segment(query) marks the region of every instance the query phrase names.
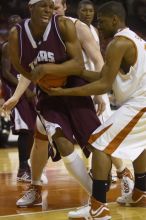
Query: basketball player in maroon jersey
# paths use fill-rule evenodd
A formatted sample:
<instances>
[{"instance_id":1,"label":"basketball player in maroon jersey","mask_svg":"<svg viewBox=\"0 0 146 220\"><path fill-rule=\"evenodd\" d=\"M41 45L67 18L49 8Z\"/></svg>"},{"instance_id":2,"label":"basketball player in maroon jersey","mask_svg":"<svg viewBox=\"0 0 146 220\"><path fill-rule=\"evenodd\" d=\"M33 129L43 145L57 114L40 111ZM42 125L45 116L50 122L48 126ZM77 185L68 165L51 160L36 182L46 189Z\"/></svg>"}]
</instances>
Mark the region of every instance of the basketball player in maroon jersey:
<instances>
[{"instance_id":1,"label":"basketball player in maroon jersey","mask_svg":"<svg viewBox=\"0 0 146 220\"><path fill-rule=\"evenodd\" d=\"M19 25L11 32L10 39L10 52L11 56L14 51L17 52L15 57L13 56L12 61L15 66L22 74L17 90L19 95L18 99L15 92L9 102L13 101L13 105L17 103L19 99L21 95L27 87L29 85L32 73L31 70L36 73L40 71L47 72L49 77L38 82L39 85L44 86L47 84L52 87L60 84L60 86L72 87L86 84L86 81L79 77L83 69L83 63L80 45L75 34L74 24L68 19L56 15L52 16L53 10L53 1L49 0L32 0L29 2L31 14L31 19L27 19ZM93 103L90 97L86 97L82 98L74 97L71 99L64 97L60 99L50 97L39 88L38 89L38 101L37 108L42 124L38 117L37 124L37 131L36 133L31 161L36 160L36 155L38 155L41 166L32 162L32 170L42 169L48 159L47 152L48 138L46 138L46 132L53 137L53 139L58 146L62 156L66 157L74 147L73 146L74 141L73 136L74 135L77 141L81 146L85 146L91 133L100 123L97 118ZM17 203L18 206L26 206L32 204L39 204L41 201L41 196L40 192L41 190L40 181L33 181L31 187L37 194L35 201L26 201L27 195L20 199ZM45 158L40 157L41 153L37 154L38 145ZM66 81L65 77L69 75L79 75L77 76L71 77ZM4 105L5 109L9 108L8 103ZM50 144L52 142L52 138L49 137Z\"/></svg>"},{"instance_id":2,"label":"basketball player in maroon jersey","mask_svg":"<svg viewBox=\"0 0 146 220\"><path fill-rule=\"evenodd\" d=\"M30 182L31 180L31 175L30 168L28 162L29 157L30 159L30 154L33 143L34 129L36 117L36 114L34 106L35 102L34 101L34 97L35 93L33 93L34 86L31 83L31 86L21 98L21 101L17 104L16 108L13 109L11 117L11 124L12 132L14 135L18 135L18 147L19 165L19 169L17 175L17 181ZM14 68L10 63L10 59L8 53L8 42L5 42L2 48L2 83L4 90L4 97L5 101L11 97L15 90L17 86L20 75ZM8 24L10 29L11 28L16 25L16 24L21 22L21 17L18 15L13 15L8 19ZM24 110L25 107L25 112Z\"/></svg>"}]
</instances>

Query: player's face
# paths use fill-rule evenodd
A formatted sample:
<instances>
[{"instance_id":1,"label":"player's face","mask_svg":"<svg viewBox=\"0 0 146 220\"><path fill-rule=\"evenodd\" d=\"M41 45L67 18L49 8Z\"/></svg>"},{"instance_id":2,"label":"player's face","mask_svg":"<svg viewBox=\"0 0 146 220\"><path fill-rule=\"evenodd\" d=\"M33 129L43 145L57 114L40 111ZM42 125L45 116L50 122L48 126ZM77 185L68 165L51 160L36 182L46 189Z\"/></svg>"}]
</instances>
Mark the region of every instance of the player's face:
<instances>
[{"instance_id":1,"label":"player's face","mask_svg":"<svg viewBox=\"0 0 146 220\"><path fill-rule=\"evenodd\" d=\"M78 16L80 20L88 25L90 25L92 23L94 16L95 10L94 12L94 7L92 5L88 4L83 4L85 5L81 5L80 9L78 11Z\"/></svg>"},{"instance_id":2,"label":"player's face","mask_svg":"<svg viewBox=\"0 0 146 220\"><path fill-rule=\"evenodd\" d=\"M31 15L31 19L36 22L34 23L43 24L48 24L48 23L50 20L53 14L54 8L54 2L51 0L44 0L42 1L41 1L35 4L30 7Z\"/></svg>"},{"instance_id":3,"label":"player's face","mask_svg":"<svg viewBox=\"0 0 146 220\"><path fill-rule=\"evenodd\" d=\"M113 36L115 33L114 22L112 17L108 17L100 15L98 15L97 18L98 25L98 29L104 37L104 38L108 38L113 37Z\"/></svg>"},{"instance_id":4,"label":"player's face","mask_svg":"<svg viewBox=\"0 0 146 220\"><path fill-rule=\"evenodd\" d=\"M54 11L55 14L61 15L65 15L66 7L65 3L63 6L62 0L55 0Z\"/></svg>"}]
</instances>

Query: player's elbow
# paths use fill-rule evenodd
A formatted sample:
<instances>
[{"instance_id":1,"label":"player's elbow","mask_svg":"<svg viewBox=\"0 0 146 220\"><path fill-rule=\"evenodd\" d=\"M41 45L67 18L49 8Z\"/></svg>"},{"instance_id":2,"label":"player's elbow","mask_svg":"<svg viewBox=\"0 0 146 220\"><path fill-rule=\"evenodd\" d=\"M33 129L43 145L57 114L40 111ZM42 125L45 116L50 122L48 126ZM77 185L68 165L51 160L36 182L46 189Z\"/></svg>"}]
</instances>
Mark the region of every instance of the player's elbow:
<instances>
[{"instance_id":1,"label":"player's elbow","mask_svg":"<svg viewBox=\"0 0 146 220\"><path fill-rule=\"evenodd\" d=\"M104 82L102 88L102 94L107 93L110 91L111 91L111 87L110 83L106 82Z\"/></svg>"}]
</instances>

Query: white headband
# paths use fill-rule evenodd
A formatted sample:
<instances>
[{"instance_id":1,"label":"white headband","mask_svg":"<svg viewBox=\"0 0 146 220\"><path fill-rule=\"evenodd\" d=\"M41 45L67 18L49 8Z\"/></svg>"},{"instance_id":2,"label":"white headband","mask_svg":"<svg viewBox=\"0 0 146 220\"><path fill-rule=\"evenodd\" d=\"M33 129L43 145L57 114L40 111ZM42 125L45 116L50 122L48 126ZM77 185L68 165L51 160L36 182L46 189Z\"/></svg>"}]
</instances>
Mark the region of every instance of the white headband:
<instances>
[{"instance_id":1,"label":"white headband","mask_svg":"<svg viewBox=\"0 0 146 220\"><path fill-rule=\"evenodd\" d=\"M43 1L41 0L30 0L28 4L28 5L32 5L40 1ZM55 2L55 0L51 0L54 2Z\"/></svg>"}]
</instances>

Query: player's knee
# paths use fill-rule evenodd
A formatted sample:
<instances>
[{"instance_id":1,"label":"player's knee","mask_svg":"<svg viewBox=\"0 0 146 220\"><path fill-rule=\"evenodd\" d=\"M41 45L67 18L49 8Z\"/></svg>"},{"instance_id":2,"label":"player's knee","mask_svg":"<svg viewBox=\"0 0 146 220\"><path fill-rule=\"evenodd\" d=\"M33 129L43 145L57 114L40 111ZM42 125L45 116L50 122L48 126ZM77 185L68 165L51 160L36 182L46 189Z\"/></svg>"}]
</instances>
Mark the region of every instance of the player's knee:
<instances>
[{"instance_id":1,"label":"player's knee","mask_svg":"<svg viewBox=\"0 0 146 220\"><path fill-rule=\"evenodd\" d=\"M55 134L54 134L52 138L55 142L59 151L62 157L63 156L67 156L73 152L74 148L73 144L65 137L64 136L63 132L59 129L57 129Z\"/></svg>"}]
</instances>

